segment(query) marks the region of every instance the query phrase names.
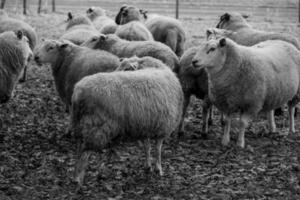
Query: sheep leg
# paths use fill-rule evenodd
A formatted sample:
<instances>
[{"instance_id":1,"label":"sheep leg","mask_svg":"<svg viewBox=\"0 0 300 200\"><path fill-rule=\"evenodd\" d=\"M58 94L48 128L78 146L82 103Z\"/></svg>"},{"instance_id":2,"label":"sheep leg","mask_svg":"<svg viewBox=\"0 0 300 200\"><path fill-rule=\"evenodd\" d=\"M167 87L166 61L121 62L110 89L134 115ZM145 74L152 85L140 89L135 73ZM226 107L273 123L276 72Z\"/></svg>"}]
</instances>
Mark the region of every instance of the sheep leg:
<instances>
[{"instance_id":1,"label":"sheep leg","mask_svg":"<svg viewBox=\"0 0 300 200\"><path fill-rule=\"evenodd\" d=\"M291 105L288 105L289 121L289 132L291 133L295 133L295 127L294 120L295 106Z\"/></svg>"},{"instance_id":2,"label":"sheep leg","mask_svg":"<svg viewBox=\"0 0 300 200\"><path fill-rule=\"evenodd\" d=\"M202 114L203 120L202 131L202 135L203 137L207 137L208 132L208 128L209 118L212 108L212 106L207 98L204 101Z\"/></svg>"},{"instance_id":3,"label":"sheep leg","mask_svg":"<svg viewBox=\"0 0 300 200\"><path fill-rule=\"evenodd\" d=\"M185 95L184 97L183 110L181 119L178 130L179 130L178 133L178 138L182 137L184 133L185 129L184 131L184 119L186 114L187 108L190 102L190 95Z\"/></svg>"},{"instance_id":4,"label":"sheep leg","mask_svg":"<svg viewBox=\"0 0 300 200\"><path fill-rule=\"evenodd\" d=\"M268 119L270 128L270 132L272 133L276 132L276 126L274 116L274 110L272 110L266 115L268 115Z\"/></svg>"},{"instance_id":5,"label":"sheep leg","mask_svg":"<svg viewBox=\"0 0 300 200\"><path fill-rule=\"evenodd\" d=\"M225 123L224 132L222 140L222 144L223 146L227 146L229 144L230 140L230 136L231 122L231 116L229 115L225 117Z\"/></svg>"},{"instance_id":6,"label":"sheep leg","mask_svg":"<svg viewBox=\"0 0 300 200\"><path fill-rule=\"evenodd\" d=\"M223 113L221 113L221 117L220 122L221 120L221 125L224 126L225 124L225 120L227 119L224 119L225 117Z\"/></svg>"},{"instance_id":7,"label":"sheep leg","mask_svg":"<svg viewBox=\"0 0 300 200\"><path fill-rule=\"evenodd\" d=\"M75 171L75 180L81 188L83 185L85 174L86 168L88 165L88 160L91 154L91 151L83 151L80 155L78 160L76 164Z\"/></svg>"},{"instance_id":8,"label":"sheep leg","mask_svg":"<svg viewBox=\"0 0 300 200\"><path fill-rule=\"evenodd\" d=\"M151 170L152 172L151 161L151 146L150 139L146 139L144 142L145 151L146 157L146 161L145 165L146 167L146 171L150 172Z\"/></svg>"},{"instance_id":9,"label":"sheep leg","mask_svg":"<svg viewBox=\"0 0 300 200\"><path fill-rule=\"evenodd\" d=\"M163 176L163 173L161 163L161 152L163 141L163 139L158 139L156 142L156 167L155 171L161 176Z\"/></svg>"},{"instance_id":10,"label":"sheep leg","mask_svg":"<svg viewBox=\"0 0 300 200\"><path fill-rule=\"evenodd\" d=\"M245 146L245 141L244 136L246 127L247 127L250 120L250 117L248 115L242 114L240 118L240 129L238 138L237 142L237 146L242 147L240 148L244 148Z\"/></svg>"},{"instance_id":11,"label":"sheep leg","mask_svg":"<svg viewBox=\"0 0 300 200\"><path fill-rule=\"evenodd\" d=\"M214 115L213 111L213 107L211 104L209 112L209 114L208 124L209 126L213 125L213 121Z\"/></svg>"}]
</instances>

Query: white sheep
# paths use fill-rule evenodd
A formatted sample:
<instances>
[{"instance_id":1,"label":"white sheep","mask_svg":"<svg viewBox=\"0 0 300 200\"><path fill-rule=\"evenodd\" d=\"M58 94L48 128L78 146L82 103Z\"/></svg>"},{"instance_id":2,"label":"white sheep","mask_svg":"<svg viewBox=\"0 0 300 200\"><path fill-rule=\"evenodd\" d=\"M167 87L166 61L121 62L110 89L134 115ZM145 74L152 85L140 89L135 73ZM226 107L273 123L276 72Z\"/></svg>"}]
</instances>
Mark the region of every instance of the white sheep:
<instances>
[{"instance_id":1,"label":"white sheep","mask_svg":"<svg viewBox=\"0 0 300 200\"><path fill-rule=\"evenodd\" d=\"M118 57L109 53L105 51L98 50L94 50L87 48L78 46L72 43L67 41L47 40L43 40L36 50L35 53L35 60L39 65L49 63L51 64L52 71L54 78L57 91L59 95L65 104L67 111L71 103L71 98L73 91L74 85L81 79L85 76L94 74L100 72L109 72L113 71L118 67L120 63Z\"/></svg>"},{"instance_id":2,"label":"white sheep","mask_svg":"<svg viewBox=\"0 0 300 200\"><path fill-rule=\"evenodd\" d=\"M161 151L163 140L178 128L182 113L183 95L180 84L176 76L167 66L163 69L147 68L134 71L118 71L110 73L100 73L85 77L75 85L74 93L72 97L72 125L74 133L79 142L79 159L76 165L75 172L75 178L80 185L82 185L86 167L92 150L100 150L104 148L117 137L123 139L128 138L136 140L144 140L146 153L146 167L151 170L151 162L150 158L151 146L148 139L152 139L156 141L156 169L160 175L163 175L161 163Z\"/></svg>"},{"instance_id":3,"label":"white sheep","mask_svg":"<svg viewBox=\"0 0 300 200\"><path fill-rule=\"evenodd\" d=\"M121 58L120 61L121 61L120 66L115 70L118 71L133 71L148 68L152 68L163 69L167 67L163 62L159 60L149 56L142 57L132 56L134 57L126 58Z\"/></svg>"},{"instance_id":4,"label":"white sheep","mask_svg":"<svg viewBox=\"0 0 300 200\"><path fill-rule=\"evenodd\" d=\"M260 112L268 112L271 130L274 128L274 122L271 118L272 113L270 111L288 102L290 122L290 132L295 132L294 123L294 106L298 103L300 91L299 85L300 69L300 52L293 44L278 40L271 40L260 43L251 47L240 46L230 39L221 38L219 39L212 39L201 45L193 60L193 64L198 70L205 68L208 74L209 86L209 97L212 102L219 110L225 114L225 124L224 135L222 141L222 145L228 145L230 138L230 129L232 114L240 111L240 130L237 145L241 147L245 147L244 135L248 122Z\"/></svg>"},{"instance_id":5,"label":"white sheep","mask_svg":"<svg viewBox=\"0 0 300 200\"><path fill-rule=\"evenodd\" d=\"M300 45L299 40L295 37L291 35L286 33L282 33L268 32L255 29L251 27L251 26L240 13L232 12L230 13L226 13L221 16L216 28L229 30L225 32L225 36L231 39L237 43L243 45L247 46L251 46L263 41L270 40L282 40L290 43L294 45L300 50Z\"/></svg>"},{"instance_id":6,"label":"white sheep","mask_svg":"<svg viewBox=\"0 0 300 200\"><path fill-rule=\"evenodd\" d=\"M60 38L60 40L67 40L72 42L75 44L79 45L81 44L93 36L97 36L99 33L96 29L92 23L90 19L85 16L81 15L74 16L70 11L68 14L67 24L66 27L66 31Z\"/></svg>"},{"instance_id":7,"label":"white sheep","mask_svg":"<svg viewBox=\"0 0 300 200\"><path fill-rule=\"evenodd\" d=\"M144 24L138 21L133 21L123 25L119 25L116 30L115 34L121 38L130 41L152 41L154 40L152 34Z\"/></svg>"},{"instance_id":8,"label":"white sheep","mask_svg":"<svg viewBox=\"0 0 300 200\"><path fill-rule=\"evenodd\" d=\"M139 21L144 22L146 26L152 34L154 39L155 40L163 43L170 47L179 57L183 54L184 50L184 44L186 39L185 32L181 23L179 20L170 17L159 15L153 14L149 14L145 11L133 6L124 5L120 10L116 18L116 24L124 24L128 23L132 21Z\"/></svg>"},{"instance_id":9,"label":"white sheep","mask_svg":"<svg viewBox=\"0 0 300 200\"><path fill-rule=\"evenodd\" d=\"M16 84L21 75L22 72L27 64L33 53L29 45L29 41L27 37L23 35L23 31L7 31L0 34L0 103L4 103L8 101L11 97Z\"/></svg>"},{"instance_id":10,"label":"white sheep","mask_svg":"<svg viewBox=\"0 0 300 200\"><path fill-rule=\"evenodd\" d=\"M150 56L160 60L172 69L172 70L177 71L179 66L179 62L177 57L175 53L167 46L159 42L153 41L129 41L122 39L117 36L113 34L103 35L102 34L99 36L93 37L81 45L94 49L99 49L104 50L116 55L121 58L124 57L131 57L135 55L139 57Z\"/></svg>"},{"instance_id":11,"label":"white sheep","mask_svg":"<svg viewBox=\"0 0 300 200\"><path fill-rule=\"evenodd\" d=\"M100 7L91 7L85 12L87 13L87 17L92 21L96 29L101 33L106 34L110 34L115 33L116 29L117 29L117 25L114 21L114 20L107 16L106 12L107 11Z\"/></svg>"},{"instance_id":12,"label":"white sheep","mask_svg":"<svg viewBox=\"0 0 300 200\"><path fill-rule=\"evenodd\" d=\"M17 31L21 30L28 39L31 50L33 51L37 43L37 36L36 32L32 26L25 22L21 20L9 17L5 11L3 10L1 10L0 18L0 22L1 26L0 27L0 33L7 31ZM27 66L25 66L25 67L22 73L23 73L22 77L20 78L20 82L22 82L26 81L27 71Z\"/></svg>"}]
</instances>

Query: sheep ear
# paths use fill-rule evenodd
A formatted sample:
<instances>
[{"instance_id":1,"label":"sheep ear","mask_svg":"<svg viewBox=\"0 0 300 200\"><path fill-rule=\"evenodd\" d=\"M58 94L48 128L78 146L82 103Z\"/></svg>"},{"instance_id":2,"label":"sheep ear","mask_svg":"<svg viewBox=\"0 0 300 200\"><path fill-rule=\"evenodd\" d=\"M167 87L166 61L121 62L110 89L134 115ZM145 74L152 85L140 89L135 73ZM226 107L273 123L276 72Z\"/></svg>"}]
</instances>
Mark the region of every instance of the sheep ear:
<instances>
[{"instance_id":1,"label":"sheep ear","mask_svg":"<svg viewBox=\"0 0 300 200\"><path fill-rule=\"evenodd\" d=\"M68 12L68 20L74 19L73 18L73 16L71 12Z\"/></svg>"},{"instance_id":2,"label":"sheep ear","mask_svg":"<svg viewBox=\"0 0 300 200\"><path fill-rule=\"evenodd\" d=\"M93 8L92 7L90 8L85 12L88 14L92 12L93 12Z\"/></svg>"},{"instance_id":3,"label":"sheep ear","mask_svg":"<svg viewBox=\"0 0 300 200\"><path fill-rule=\"evenodd\" d=\"M221 16L221 21L226 20L224 21L229 21L230 19L230 14L226 13L225 14Z\"/></svg>"},{"instance_id":4,"label":"sheep ear","mask_svg":"<svg viewBox=\"0 0 300 200\"><path fill-rule=\"evenodd\" d=\"M104 41L108 38L107 37L106 35L100 35L100 38L99 36L100 41Z\"/></svg>"},{"instance_id":5,"label":"sheep ear","mask_svg":"<svg viewBox=\"0 0 300 200\"><path fill-rule=\"evenodd\" d=\"M244 14L241 16L245 19L249 18L249 15Z\"/></svg>"},{"instance_id":6,"label":"sheep ear","mask_svg":"<svg viewBox=\"0 0 300 200\"><path fill-rule=\"evenodd\" d=\"M208 39L210 35L214 34L213 33L212 30L208 29L207 28L206 35L206 39Z\"/></svg>"},{"instance_id":7,"label":"sheep ear","mask_svg":"<svg viewBox=\"0 0 300 200\"><path fill-rule=\"evenodd\" d=\"M220 39L219 43L220 47L222 47L226 46L226 40L227 39L224 38Z\"/></svg>"},{"instance_id":8,"label":"sheep ear","mask_svg":"<svg viewBox=\"0 0 300 200\"><path fill-rule=\"evenodd\" d=\"M19 29L16 33L17 38L20 40L21 40L23 36L23 32L20 30Z\"/></svg>"},{"instance_id":9,"label":"sheep ear","mask_svg":"<svg viewBox=\"0 0 300 200\"><path fill-rule=\"evenodd\" d=\"M67 43L63 43L59 45L60 50L61 49L65 49L69 44Z\"/></svg>"}]
</instances>

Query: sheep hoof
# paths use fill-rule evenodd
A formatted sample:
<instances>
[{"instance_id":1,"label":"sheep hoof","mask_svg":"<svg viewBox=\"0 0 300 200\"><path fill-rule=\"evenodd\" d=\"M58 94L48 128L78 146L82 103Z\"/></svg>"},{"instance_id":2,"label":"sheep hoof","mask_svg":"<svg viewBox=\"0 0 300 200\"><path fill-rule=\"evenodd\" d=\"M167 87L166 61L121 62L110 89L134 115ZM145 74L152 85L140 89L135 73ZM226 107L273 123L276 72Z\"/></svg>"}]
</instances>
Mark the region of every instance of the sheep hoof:
<instances>
[{"instance_id":1,"label":"sheep hoof","mask_svg":"<svg viewBox=\"0 0 300 200\"><path fill-rule=\"evenodd\" d=\"M146 166L145 165L144 170L146 174L150 174L152 171L152 167L148 166Z\"/></svg>"},{"instance_id":2,"label":"sheep hoof","mask_svg":"<svg viewBox=\"0 0 300 200\"><path fill-rule=\"evenodd\" d=\"M162 177L163 175L163 171L161 169L155 168L155 171L154 169L155 174L156 174Z\"/></svg>"},{"instance_id":3,"label":"sheep hoof","mask_svg":"<svg viewBox=\"0 0 300 200\"><path fill-rule=\"evenodd\" d=\"M238 147L243 148L245 147L245 145L244 141L238 141L237 144Z\"/></svg>"},{"instance_id":4,"label":"sheep hoof","mask_svg":"<svg viewBox=\"0 0 300 200\"><path fill-rule=\"evenodd\" d=\"M228 146L230 141L226 138L223 138L222 141L222 146Z\"/></svg>"}]
</instances>

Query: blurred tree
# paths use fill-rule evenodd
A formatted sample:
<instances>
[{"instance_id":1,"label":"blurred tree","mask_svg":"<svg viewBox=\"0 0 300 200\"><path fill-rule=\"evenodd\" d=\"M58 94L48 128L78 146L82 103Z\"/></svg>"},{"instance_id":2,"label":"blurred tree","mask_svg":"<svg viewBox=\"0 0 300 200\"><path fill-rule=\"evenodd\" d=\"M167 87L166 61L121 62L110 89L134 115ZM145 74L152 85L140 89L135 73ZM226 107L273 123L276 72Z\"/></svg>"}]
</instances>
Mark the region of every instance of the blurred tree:
<instances>
[{"instance_id":1,"label":"blurred tree","mask_svg":"<svg viewBox=\"0 0 300 200\"><path fill-rule=\"evenodd\" d=\"M23 14L26 15L27 13L27 0L23 0Z\"/></svg>"},{"instance_id":2,"label":"blurred tree","mask_svg":"<svg viewBox=\"0 0 300 200\"><path fill-rule=\"evenodd\" d=\"M52 0L52 12L55 12L55 0Z\"/></svg>"},{"instance_id":3,"label":"blurred tree","mask_svg":"<svg viewBox=\"0 0 300 200\"><path fill-rule=\"evenodd\" d=\"M37 11L39 15L41 12L41 8L42 0L39 0L38 3L38 11Z\"/></svg>"},{"instance_id":4,"label":"blurred tree","mask_svg":"<svg viewBox=\"0 0 300 200\"><path fill-rule=\"evenodd\" d=\"M1 9L5 9L4 8L6 0L1 0Z\"/></svg>"}]
</instances>

